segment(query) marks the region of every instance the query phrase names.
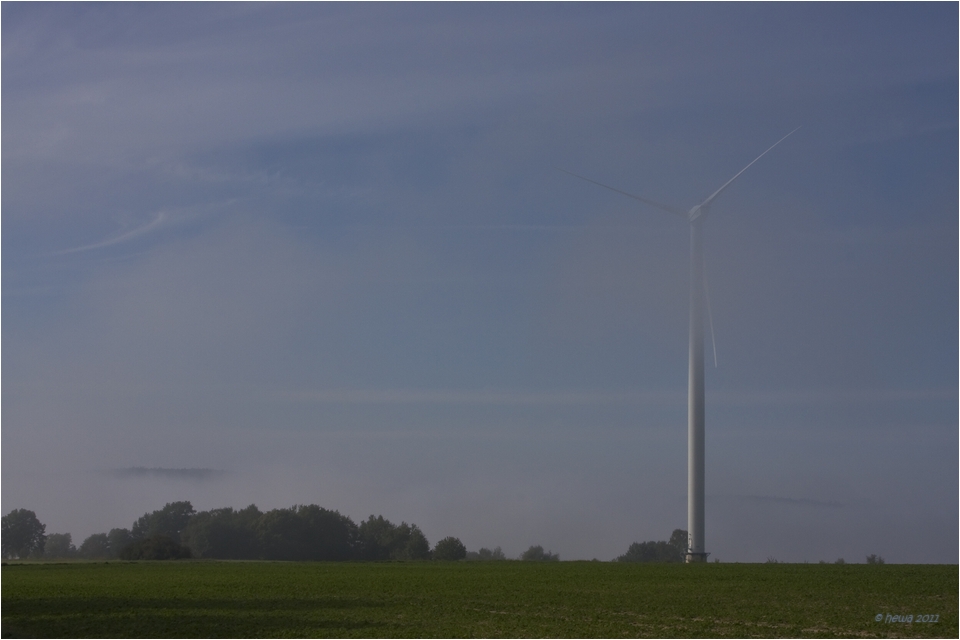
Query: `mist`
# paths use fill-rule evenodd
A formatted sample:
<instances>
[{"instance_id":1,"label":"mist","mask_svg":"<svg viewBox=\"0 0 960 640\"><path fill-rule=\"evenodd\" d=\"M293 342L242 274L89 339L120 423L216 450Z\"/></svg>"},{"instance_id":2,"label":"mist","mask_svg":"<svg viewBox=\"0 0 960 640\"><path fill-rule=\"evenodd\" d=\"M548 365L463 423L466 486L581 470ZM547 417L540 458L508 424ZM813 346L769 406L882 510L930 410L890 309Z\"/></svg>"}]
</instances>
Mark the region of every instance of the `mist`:
<instances>
[{"instance_id":1,"label":"mist","mask_svg":"<svg viewBox=\"0 0 960 640\"><path fill-rule=\"evenodd\" d=\"M722 561L861 561L874 552L895 563L958 562L957 6L953 5L289 5L47 5L3 4L2 510L32 509L51 532L70 532L77 543L180 499L200 510L254 504L263 510L313 503L360 520L372 514L419 525L431 543L452 534L472 550L500 545L510 557L537 543L567 559L615 559L634 541L663 540L686 523L686 416L689 231L684 221L557 171L555 165L683 210L696 205L787 132L803 127L749 169L713 204L703 234L718 365L706 372L706 550Z\"/></svg>"}]
</instances>

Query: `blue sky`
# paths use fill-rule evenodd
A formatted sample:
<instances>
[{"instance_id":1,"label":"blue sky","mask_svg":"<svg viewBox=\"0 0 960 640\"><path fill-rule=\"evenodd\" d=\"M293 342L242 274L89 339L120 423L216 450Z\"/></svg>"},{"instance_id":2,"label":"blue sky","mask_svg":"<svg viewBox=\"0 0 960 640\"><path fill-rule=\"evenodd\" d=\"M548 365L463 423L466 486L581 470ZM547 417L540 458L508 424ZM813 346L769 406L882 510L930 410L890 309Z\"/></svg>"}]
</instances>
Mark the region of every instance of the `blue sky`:
<instances>
[{"instance_id":1,"label":"blue sky","mask_svg":"<svg viewBox=\"0 0 960 640\"><path fill-rule=\"evenodd\" d=\"M686 524L687 226L680 220L556 171L556 165L681 209L698 203L789 130L802 128L750 169L716 201L705 227L706 265L720 366L707 370L707 550L722 561L813 561L881 554L891 562L958 562L957 6L953 4L396 4L2 4L2 508L33 508L51 532L71 531L76 542L175 500L191 500L198 509L316 503L360 520L373 513L418 523L431 541L455 534L471 549L500 545L511 556L540 543L565 559L614 558L635 541L665 538ZM207 479L114 474L131 467L219 469Z\"/></svg>"}]
</instances>

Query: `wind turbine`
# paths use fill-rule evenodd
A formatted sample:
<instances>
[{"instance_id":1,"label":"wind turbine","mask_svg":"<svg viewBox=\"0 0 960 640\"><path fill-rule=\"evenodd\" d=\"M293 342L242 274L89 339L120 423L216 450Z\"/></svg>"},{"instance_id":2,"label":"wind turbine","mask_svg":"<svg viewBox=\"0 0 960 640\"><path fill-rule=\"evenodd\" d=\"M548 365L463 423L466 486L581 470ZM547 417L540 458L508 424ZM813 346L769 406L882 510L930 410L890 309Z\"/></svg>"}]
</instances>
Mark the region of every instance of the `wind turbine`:
<instances>
[{"instance_id":1,"label":"wind turbine","mask_svg":"<svg viewBox=\"0 0 960 640\"><path fill-rule=\"evenodd\" d=\"M705 422L703 313L705 298L705 286L702 241L702 225L713 201L747 169L798 129L798 127L779 140L748 164L706 199L687 211L626 192L559 168L560 171L631 198L666 212L685 218L690 226L690 310L688 388L688 542L685 557L687 563L706 561L704 538L704 465L705 460L704 427Z\"/></svg>"}]
</instances>

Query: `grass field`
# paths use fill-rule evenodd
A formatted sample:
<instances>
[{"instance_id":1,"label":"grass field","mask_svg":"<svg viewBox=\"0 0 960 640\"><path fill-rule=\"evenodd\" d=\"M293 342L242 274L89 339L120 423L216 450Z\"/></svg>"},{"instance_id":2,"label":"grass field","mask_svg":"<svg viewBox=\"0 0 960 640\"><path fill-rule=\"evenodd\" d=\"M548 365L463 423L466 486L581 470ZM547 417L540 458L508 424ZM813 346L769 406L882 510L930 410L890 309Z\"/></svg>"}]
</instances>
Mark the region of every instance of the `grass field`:
<instances>
[{"instance_id":1,"label":"grass field","mask_svg":"<svg viewBox=\"0 0 960 640\"><path fill-rule=\"evenodd\" d=\"M579 562L380 563L374 564L173 561L124 563L5 564L2 569L2 637L680 637L839 637L958 637L958 566L933 565L831 565L751 564L669 565ZM886 615L915 616L912 623L894 621ZM917 622L922 615L937 616L936 622Z\"/></svg>"}]
</instances>

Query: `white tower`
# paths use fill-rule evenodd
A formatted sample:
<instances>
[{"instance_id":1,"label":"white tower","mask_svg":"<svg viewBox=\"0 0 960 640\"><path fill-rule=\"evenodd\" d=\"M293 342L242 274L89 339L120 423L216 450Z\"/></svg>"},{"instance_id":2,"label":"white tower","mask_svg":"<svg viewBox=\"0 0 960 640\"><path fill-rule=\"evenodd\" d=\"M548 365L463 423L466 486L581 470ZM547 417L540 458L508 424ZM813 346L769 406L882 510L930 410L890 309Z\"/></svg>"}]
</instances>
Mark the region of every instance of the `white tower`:
<instances>
[{"instance_id":1,"label":"white tower","mask_svg":"<svg viewBox=\"0 0 960 640\"><path fill-rule=\"evenodd\" d=\"M749 167L798 129L794 129L753 160L704 201L687 211L631 194L562 169L566 173L635 199L659 209L685 218L690 225L690 311L688 389L688 544L685 556L686 563L705 561L708 554L705 549L705 420L704 357L704 331L703 314L706 298L703 259L702 236L703 222L713 201Z\"/></svg>"},{"instance_id":2,"label":"white tower","mask_svg":"<svg viewBox=\"0 0 960 640\"><path fill-rule=\"evenodd\" d=\"M707 555L704 550L705 484L705 433L704 343L703 328L704 284L702 243L702 230L703 218L699 216L690 221L690 307L688 393L688 542L686 562L705 561Z\"/></svg>"}]
</instances>

